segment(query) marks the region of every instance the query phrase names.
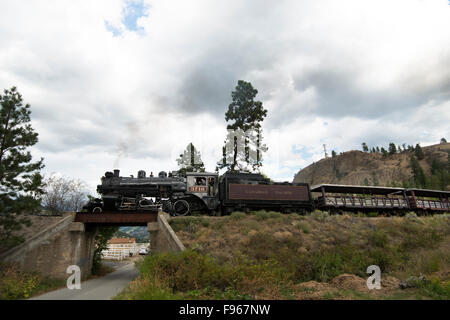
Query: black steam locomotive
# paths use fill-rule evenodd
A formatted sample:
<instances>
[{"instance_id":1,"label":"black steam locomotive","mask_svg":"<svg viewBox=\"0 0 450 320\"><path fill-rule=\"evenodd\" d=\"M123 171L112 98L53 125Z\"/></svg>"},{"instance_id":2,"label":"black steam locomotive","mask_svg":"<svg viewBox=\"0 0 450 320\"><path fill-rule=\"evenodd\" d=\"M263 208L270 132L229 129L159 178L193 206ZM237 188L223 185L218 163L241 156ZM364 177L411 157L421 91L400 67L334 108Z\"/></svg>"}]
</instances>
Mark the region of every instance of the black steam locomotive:
<instances>
[{"instance_id":1,"label":"black steam locomotive","mask_svg":"<svg viewBox=\"0 0 450 320\"><path fill-rule=\"evenodd\" d=\"M259 174L241 173L226 173L219 179L218 173L202 172L188 172L184 177L175 172L168 173L161 171L156 178L151 174L148 178L145 171L140 170L136 178L132 176L128 177L121 177L118 169L113 172L106 172L97 188L98 193L102 195L101 199L93 199L84 207L88 212L99 213L106 211L131 211L162 210L173 215L186 215L194 211L212 212L218 209L224 214L237 210L247 211L261 209L271 209L300 212L312 209L312 203L308 184L302 183L279 183L273 182Z\"/></svg>"}]
</instances>

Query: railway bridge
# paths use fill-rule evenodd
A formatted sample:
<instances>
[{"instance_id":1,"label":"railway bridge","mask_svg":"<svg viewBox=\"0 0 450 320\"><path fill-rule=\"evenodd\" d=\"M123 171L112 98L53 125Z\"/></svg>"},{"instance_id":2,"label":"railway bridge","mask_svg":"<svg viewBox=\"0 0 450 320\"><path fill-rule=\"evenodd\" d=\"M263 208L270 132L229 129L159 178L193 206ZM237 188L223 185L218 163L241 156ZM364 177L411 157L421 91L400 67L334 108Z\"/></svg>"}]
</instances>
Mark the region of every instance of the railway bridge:
<instances>
[{"instance_id":1,"label":"railway bridge","mask_svg":"<svg viewBox=\"0 0 450 320\"><path fill-rule=\"evenodd\" d=\"M0 255L0 262L14 263L26 271L34 271L55 278L68 278L67 267L71 265L80 266L82 279L86 279L91 273L95 243L95 237L100 226L147 226L150 236L151 252L166 251L181 251L185 248L168 223L169 215L163 212L153 211L146 211L134 212L111 212L95 213L73 212L65 213L59 221L41 230L18 246L7 251Z\"/></svg>"}]
</instances>

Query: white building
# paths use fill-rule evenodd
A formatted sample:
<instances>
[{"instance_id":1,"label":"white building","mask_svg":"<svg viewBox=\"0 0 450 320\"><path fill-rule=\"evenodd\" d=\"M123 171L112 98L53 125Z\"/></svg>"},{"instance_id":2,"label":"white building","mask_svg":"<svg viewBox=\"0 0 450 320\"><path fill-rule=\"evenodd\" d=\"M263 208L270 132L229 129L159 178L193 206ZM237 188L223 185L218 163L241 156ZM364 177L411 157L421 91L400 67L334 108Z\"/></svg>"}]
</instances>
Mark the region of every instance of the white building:
<instances>
[{"instance_id":1,"label":"white building","mask_svg":"<svg viewBox=\"0 0 450 320\"><path fill-rule=\"evenodd\" d=\"M104 259L122 260L134 256L139 251L140 245L137 245L135 238L113 238L108 241L108 249L101 252Z\"/></svg>"}]
</instances>

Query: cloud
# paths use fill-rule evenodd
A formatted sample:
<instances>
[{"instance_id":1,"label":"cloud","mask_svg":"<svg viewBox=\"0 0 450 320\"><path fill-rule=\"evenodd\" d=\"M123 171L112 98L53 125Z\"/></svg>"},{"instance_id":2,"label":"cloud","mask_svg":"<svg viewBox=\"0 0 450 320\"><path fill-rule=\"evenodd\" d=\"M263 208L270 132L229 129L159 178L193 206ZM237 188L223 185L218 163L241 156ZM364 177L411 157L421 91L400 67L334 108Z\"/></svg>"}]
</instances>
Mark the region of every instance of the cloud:
<instances>
[{"instance_id":1,"label":"cloud","mask_svg":"<svg viewBox=\"0 0 450 320\"><path fill-rule=\"evenodd\" d=\"M250 81L258 91L257 97L269 111L263 125L268 152L265 156L263 171L279 180L291 180L295 172L323 156L323 145L339 152L360 147L362 141L372 145L386 145L390 142L432 144L449 135L450 109L450 53L448 47L450 24L447 1L402 0L398 1L281 1L277 2L245 1L131 1L127 0L69 1L20 1L5 0L0 3L0 88L16 85L26 101L31 104L33 125L41 136L33 152L44 157L48 172L58 171L65 175L88 181L93 189L102 173L117 165L126 176L142 169L155 172L176 169L175 158L191 141L199 148L208 170L213 170L221 155L221 148L226 132L225 113L238 80Z\"/></svg>"}]
</instances>

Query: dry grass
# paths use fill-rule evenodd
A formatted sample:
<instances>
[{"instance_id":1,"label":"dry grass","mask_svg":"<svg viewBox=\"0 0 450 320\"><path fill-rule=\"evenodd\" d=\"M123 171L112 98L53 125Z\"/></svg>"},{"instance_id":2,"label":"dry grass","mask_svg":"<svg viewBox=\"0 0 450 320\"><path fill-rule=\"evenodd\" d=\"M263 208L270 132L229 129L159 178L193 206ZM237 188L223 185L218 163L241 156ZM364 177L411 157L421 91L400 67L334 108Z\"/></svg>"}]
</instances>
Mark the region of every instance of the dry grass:
<instances>
[{"instance_id":1,"label":"dry grass","mask_svg":"<svg viewBox=\"0 0 450 320\"><path fill-rule=\"evenodd\" d=\"M338 215L330 216L326 213L316 212L307 216L300 216L295 214L285 215L274 213L257 212L249 215L238 214L222 217L205 217L199 218L185 217L173 219L171 223L183 243L187 247L199 253L213 257L220 263L230 262L237 256L242 256L247 260L256 264L274 260L283 268L285 275L283 285L267 286L260 292L250 291L251 284L245 292L252 297L281 298L327 298L331 299L354 298L393 298L397 299L426 298L413 290L400 290L392 287L377 293L362 291L358 289L339 286L334 279L344 273L352 274L361 283L367 279L366 268L372 264L380 265L382 276L397 284L412 275L424 274L427 278L434 279L445 286L450 279L450 219L449 215L426 217L363 217L352 215ZM321 290L305 289L303 284L320 283ZM445 289L443 294L432 297L445 297Z\"/></svg>"}]
</instances>

